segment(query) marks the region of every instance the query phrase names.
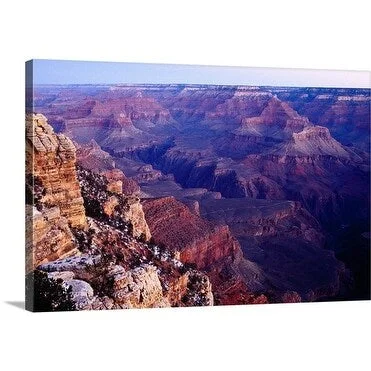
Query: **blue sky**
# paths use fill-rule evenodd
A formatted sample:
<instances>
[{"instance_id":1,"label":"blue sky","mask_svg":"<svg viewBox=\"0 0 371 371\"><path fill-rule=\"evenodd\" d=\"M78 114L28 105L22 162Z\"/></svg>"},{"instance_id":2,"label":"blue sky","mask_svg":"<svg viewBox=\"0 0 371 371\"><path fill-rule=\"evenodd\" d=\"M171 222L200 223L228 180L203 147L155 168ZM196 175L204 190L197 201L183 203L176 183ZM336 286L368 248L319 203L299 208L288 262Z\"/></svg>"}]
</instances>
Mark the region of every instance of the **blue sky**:
<instances>
[{"instance_id":1,"label":"blue sky","mask_svg":"<svg viewBox=\"0 0 371 371\"><path fill-rule=\"evenodd\" d=\"M149 64L141 63L106 62L68 61L59 60L34 60L33 67L34 84L103 84L126 83L178 83L201 84L254 85L289 86L328 87L363 87L370 88L370 72L364 71L311 70L297 69L257 68L186 65Z\"/></svg>"}]
</instances>

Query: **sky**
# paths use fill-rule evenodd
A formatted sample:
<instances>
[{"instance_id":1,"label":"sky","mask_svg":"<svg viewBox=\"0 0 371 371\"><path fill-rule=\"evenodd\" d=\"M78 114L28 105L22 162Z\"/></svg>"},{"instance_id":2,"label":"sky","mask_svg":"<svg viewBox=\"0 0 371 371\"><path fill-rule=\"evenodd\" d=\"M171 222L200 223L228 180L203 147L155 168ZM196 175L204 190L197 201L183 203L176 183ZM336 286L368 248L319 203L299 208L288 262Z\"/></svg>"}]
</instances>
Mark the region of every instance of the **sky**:
<instances>
[{"instance_id":1,"label":"sky","mask_svg":"<svg viewBox=\"0 0 371 371\"><path fill-rule=\"evenodd\" d=\"M173 83L237 85L284 86L325 87L356 87L371 88L371 73L367 71L312 70L306 69L288 69L266 68L183 65L112 62L98 62L55 60L33 60L33 84L103 84L132 83L162 83L166 84Z\"/></svg>"}]
</instances>

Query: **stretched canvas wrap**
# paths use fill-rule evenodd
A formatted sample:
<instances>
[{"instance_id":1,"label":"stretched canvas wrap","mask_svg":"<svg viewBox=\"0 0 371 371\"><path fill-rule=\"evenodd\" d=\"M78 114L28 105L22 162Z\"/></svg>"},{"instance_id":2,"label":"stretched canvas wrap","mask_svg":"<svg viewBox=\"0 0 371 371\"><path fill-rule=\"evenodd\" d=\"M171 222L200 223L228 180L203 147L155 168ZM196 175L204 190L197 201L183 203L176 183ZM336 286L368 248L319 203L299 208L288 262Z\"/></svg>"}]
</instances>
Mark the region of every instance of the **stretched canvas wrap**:
<instances>
[{"instance_id":1,"label":"stretched canvas wrap","mask_svg":"<svg viewBox=\"0 0 371 371\"><path fill-rule=\"evenodd\" d=\"M370 299L370 74L366 72L296 70L118 63L34 60L26 63L26 307L33 311L47 311L200 306Z\"/></svg>"}]
</instances>

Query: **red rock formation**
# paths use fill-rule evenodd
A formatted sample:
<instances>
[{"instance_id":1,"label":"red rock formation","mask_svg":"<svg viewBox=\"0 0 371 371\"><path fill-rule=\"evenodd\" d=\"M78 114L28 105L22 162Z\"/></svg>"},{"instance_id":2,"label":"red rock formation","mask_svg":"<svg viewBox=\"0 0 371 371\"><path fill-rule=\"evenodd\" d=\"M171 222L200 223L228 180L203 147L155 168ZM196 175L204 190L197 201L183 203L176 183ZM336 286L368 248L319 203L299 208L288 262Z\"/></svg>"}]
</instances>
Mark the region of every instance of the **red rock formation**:
<instances>
[{"instance_id":1,"label":"red rock formation","mask_svg":"<svg viewBox=\"0 0 371 371\"><path fill-rule=\"evenodd\" d=\"M107 152L103 151L96 141L92 139L91 141L85 144L76 144L77 149L76 153L77 161L81 166L87 169L92 170L99 173L100 172L110 170L115 168L115 162L111 156Z\"/></svg>"},{"instance_id":2,"label":"red rock formation","mask_svg":"<svg viewBox=\"0 0 371 371\"><path fill-rule=\"evenodd\" d=\"M133 94L124 90L110 91L110 96L108 100L105 94L97 95L92 99L86 100L86 95L78 93L68 97L68 91L66 91L60 96L61 100L57 100L46 107L40 108L41 112L48 116L53 123L59 127L63 127L64 131L70 138L79 142L86 143L92 139L96 140L101 144L103 143L117 146L121 143L123 144L122 138L129 138L135 141L137 135L144 135L140 128L133 125L133 122L137 121L161 125L167 124L173 121L168 110L164 108L152 98L148 97L144 97L140 94ZM72 104L66 104L66 100L73 98Z\"/></svg>"},{"instance_id":3,"label":"red rock formation","mask_svg":"<svg viewBox=\"0 0 371 371\"><path fill-rule=\"evenodd\" d=\"M112 169L114 170L110 170L102 172L102 176L103 174L109 182L108 186L108 190L115 193L123 194L126 196L138 196L140 192L140 188L136 182L130 178L127 178L121 170L117 169Z\"/></svg>"},{"instance_id":4,"label":"red rock formation","mask_svg":"<svg viewBox=\"0 0 371 371\"><path fill-rule=\"evenodd\" d=\"M76 151L77 163L84 168L105 176L109 183L108 186L108 190L114 193L123 194L127 196L136 196L140 194L140 189L137 183L132 178L127 178L121 170L117 168L114 160L110 154L102 150L95 140L92 139L88 144L77 144L77 153Z\"/></svg>"},{"instance_id":5,"label":"red rock formation","mask_svg":"<svg viewBox=\"0 0 371 371\"><path fill-rule=\"evenodd\" d=\"M43 296L43 304L55 292L47 292L58 284L60 297L64 291L70 307L77 310L92 309L142 308L172 306L190 306L213 305L212 287L208 278L204 273L185 267L170 250L143 242L150 236L139 199L132 197L127 198L120 192L114 193L106 189L111 183L105 177L80 168L75 169L75 151L72 142L64 136L55 134L42 115L35 115L27 118L27 176L26 180L27 200L27 272L36 269L47 273L41 287L34 287L28 292L27 307L31 310L35 309L28 299L35 300L34 291ZM107 175L112 182L123 174L114 171ZM57 298L54 298L51 310L58 310ZM94 214L97 218L85 217L85 204L87 212ZM133 226L133 234L128 231L128 222ZM138 239L140 232L144 233L144 238ZM77 174L81 183L82 192L77 178ZM121 210L124 214L114 215ZM81 193L85 197L82 203Z\"/></svg>"},{"instance_id":6,"label":"red rock formation","mask_svg":"<svg viewBox=\"0 0 371 371\"><path fill-rule=\"evenodd\" d=\"M73 236L66 219L60 215L60 211L58 207L49 208L39 211L34 207L27 205L26 212L27 233L26 244L26 272L30 272L41 264L52 261L57 259L76 254L78 252L75 245Z\"/></svg>"},{"instance_id":7,"label":"red rock formation","mask_svg":"<svg viewBox=\"0 0 371 371\"><path fill-rule=\"evenodd\" d=\"M278 149L273 152L275 153L284 155L304 157L305 156L316 156L320 155L325 156L331 156L342 159L351 159L349 158L357 159L358 156L350 150L346 150L342 145L333 138L327 128L318 126L314 126L312 127L308 127L301 131L292 134L292 139L283 145Z\"/></svg>"},{"instance_id":8,"label":"red rock formation","mask_svg":"<svg viewBox=\"0 0 371 371\"><path fill-rule=\"evenodd\" d=\"M267 105L261 113L260 116L244 118L242 121L242 126L238 131L239 134L246 134L262 136L273 136L276 138L282 138L293 135L292 133L300 131L311 124L306 117L301 116L286 103L281 101L275 97L272 97Z\"/></svg>"},{"instance_id":9,"label":"red rock formation","mask_svg":"<svg viewBox=\"0 0 371 371\"><path fill-rule=\"evenodd\" d=\"M26 122L26 173L40 180L45 192L42 198L41 202L49 206L58 206L62 216L66 217L69 224L73 227L84 227L86 221L85 216L85 212L79 184L77 180L75 165L76 161L75 148L70 139L62 134L56 135L44 116L39 114L37 115L28 115Z\"/></svg>"},{"instance_id":10,"label":"red rock formation","mask_svg":"<svg viewBox=\"0 0 371 371\"><path fill-rule=\"evenodd\" d=\"M369 89L355 89L317 88L313 88L303 94L303 90L299 88L286 88L277 92L280 98L287 101L296 110L302 115L307 116L312 122L330 129L332 135L341 143L367 151L369 151L370 137L370 105L371 99Z\"/></svg>"},{"instance_id":11,"label":"red rock formation","mask_svg":"<svg viewBox=\"0 0 371 371\"><path fill-rule=\"evenodd\" d=\"M216 300L223 305L231 305L254 304L269 304L268 298L264 294L256 295L251 293L251 292L245 283L241 278L233 278L222 282L219 277L215 277L218 283L217 285L218 289L216 296ZM213 279L213 276L210 278Z\"/></svg>"},{"instance_id":12,"label":"red rock formation","mask_svg":"<svg viewBox=\"0 0 371 371\"><path fill-rule=\"evenodd\" d=\"M72 291L72 300L78 310L100 309L143 308L176 306L213 305L213 296L209 279L205 274L194 270L187 269L168 251L162 247L161 251L154 246L139 241L126 233L101 222L88 218L89 227L88 231L79 231L76 235L79 248L83 250L83 255L59 259L42 264L38 269L48 273L49 278L62 279L64 287L70 287Z\"/></svg>"},{"instance_id":13,"label":"red rock formation","mask_svg":"<svg viewBox=\"0 0 371 371\"><path fill-rule=\"evenodd\" d=\"M250 289L245 283L250 275L254 275L246 265L238 242L230 233L228 226L216 226L193 213L183 204L172 197L156 199L150 199L143 202L144 212L155 243L163 244L172 250L179 252L181 262L195 264L198 269L206 270L211 280L218 304L254 303L256 296L252 294ZM245 270L245 277L241 270Z\"/></svg>"},{"instance_id":14,"label":"red rock formation","mask_svg":"<svg viewBox=\"0 0 371 371\"><path fill-rule=\"evenodd\" d=\"M137 196L123 194L119 189L114 189L113 185L118 186L116 181L109 180L104 176L86 169L78 167L78 178L80 182L82 194L86 208L87 215L93 217L103 219L116 226L127 223L130 223L132 227L132 234L136 237L140 237L147 241L151 236L147 223L145 219L140 200ZM110 175L114 176L116 172Z\"/></svg>"},{"instance_id":15,"label":"red rock formation","mask_svg":"<svg viewBox=\"0 0 371 371\"><path fill-rule=\"evenodd\" d=\"M205 269L212 266L216 263L222 261L227 257L233 257L239 248L238 242L231 235L227 226L223 226L217 227L191 212L185 205L171 197L157 199L145 200L143 203L144 212L153 237L157 243L162 243L180 252L180 259L185 262L196 263L199 269Z\"/></svg>"}]
</instances>

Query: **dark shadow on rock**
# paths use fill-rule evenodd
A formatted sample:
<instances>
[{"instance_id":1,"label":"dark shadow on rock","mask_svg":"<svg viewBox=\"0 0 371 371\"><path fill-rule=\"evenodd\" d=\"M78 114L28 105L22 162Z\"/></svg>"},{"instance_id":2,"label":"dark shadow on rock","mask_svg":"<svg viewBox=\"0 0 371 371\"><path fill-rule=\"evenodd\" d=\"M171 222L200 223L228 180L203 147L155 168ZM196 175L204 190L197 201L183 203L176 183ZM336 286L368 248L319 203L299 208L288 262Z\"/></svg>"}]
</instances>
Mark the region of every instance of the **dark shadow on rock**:
<instances>
[{"instance_id":1,"label":"dark shadow on rock","mask_svg":"<svg viewBox=\"0 0 371 371\"><path fill-rule=\"evenodd\" d=\"M6 304L11 305L20 309L25 309L25 302L23 301L5 301Z\"/></svg>"}]
</instances>

